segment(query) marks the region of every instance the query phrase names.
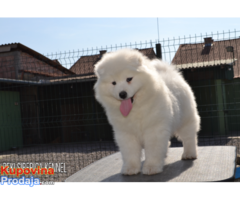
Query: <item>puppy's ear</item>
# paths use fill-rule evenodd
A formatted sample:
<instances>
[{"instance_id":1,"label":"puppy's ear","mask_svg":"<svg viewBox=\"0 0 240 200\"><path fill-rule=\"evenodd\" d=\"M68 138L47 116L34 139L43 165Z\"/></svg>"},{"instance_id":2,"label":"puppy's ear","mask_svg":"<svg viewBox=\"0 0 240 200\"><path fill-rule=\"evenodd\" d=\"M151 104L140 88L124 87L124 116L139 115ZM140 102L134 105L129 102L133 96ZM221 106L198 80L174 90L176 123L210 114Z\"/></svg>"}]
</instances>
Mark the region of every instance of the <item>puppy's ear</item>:
<instances>
[{"instance_id":1,"label":"puppy's ear","mask_svg":"<svg viewBox=\"0 0 240 200\"><path fill-rule=\"evenodd\" d=\"M98 75L101 76L104 74L105 70L101 68L97 70Z\"/></svg>"},{"instance_id":2,"label":"puppy's ear","mask_svg":"<svg viewBox=\"0 0 240 200\"><path fill-rule=\"evenodd\" d=\"M98 66L100 65L95 65L94 68L94 73L95 73L97 77L99 77L104 74L105 70L100 67Z\"/></svg>"},{"instance_id":3,"label":"puppy's ear","mask_svg":"<svg viewBox=\"0 0 240 200\"><path fill-rule=\"evenodd\" d=\"M137 50L131 50L129 54L130 54L129 56L129 60L133 65L134 66L137 68L141 67L144 63L145 58L146 59L142 53Z\"/></svg>"},{"instance_id":4,"label":"puppy's ear","mask_svg":"<svg viewBox=\"0 0 240 200\"><path fill-rule=\"evenodd\" d=\"M143 61L142 57L140 56L139 55L136 59L136 63L138 66L142 65Z\"/></svg>"},{"instance_id":5,"label":"puppy's ear","mask_svg":"<svg viewBox=\"0 0 240 200\"><path fill-rule=\"evenodd\" d=\"M136 71L141 72L149 70L149 68L145 65L141 65L139 66L138 66Z\"/></svg>"}]
</instances>

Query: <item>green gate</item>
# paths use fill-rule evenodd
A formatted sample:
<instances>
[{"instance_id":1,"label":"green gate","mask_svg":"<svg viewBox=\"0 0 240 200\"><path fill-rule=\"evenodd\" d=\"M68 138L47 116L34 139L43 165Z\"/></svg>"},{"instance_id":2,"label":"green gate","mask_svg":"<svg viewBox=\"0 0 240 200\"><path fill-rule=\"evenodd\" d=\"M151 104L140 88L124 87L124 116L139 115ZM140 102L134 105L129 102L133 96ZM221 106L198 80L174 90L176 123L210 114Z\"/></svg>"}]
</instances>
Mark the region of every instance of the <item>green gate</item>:
<instances>
[{"instance_id":1,"label":"green gate","mask_svg":"<svg viewBox=\"0 0 240 200\"><path fill-rule=\"evenodd\" d=\"M196 98L198 109L201 119L201 127L200 136L234 136L239 135L240 127L240 79L226 80L217 79L213 80L209 80L194 82L190 83Z\"/></svg>"},{"instance_id":2,"label":"green gate","mask_svg":"<svg viewBox=\"0 0 240 200\"><path fill-rule=\"evenodd\" d=\"M240 79L235 79L231 81L225 81L225 94L226 98L225 113L225 118L227 122L228 127L227 128L228 133L234 136L239 135L240 129Z\"/></svg>"},{"instance_id":3,"label":"green gate","mask_svg":"<svg viewBox=\"0 0 240 200\"><path fill-rule=\"evenodd\" d=\"M0 151L4 151L8 150L13 147L22 147L23 144L22 135L21 114L19 92L9 91L0 91Z\"/></svg>"}]
</instances>

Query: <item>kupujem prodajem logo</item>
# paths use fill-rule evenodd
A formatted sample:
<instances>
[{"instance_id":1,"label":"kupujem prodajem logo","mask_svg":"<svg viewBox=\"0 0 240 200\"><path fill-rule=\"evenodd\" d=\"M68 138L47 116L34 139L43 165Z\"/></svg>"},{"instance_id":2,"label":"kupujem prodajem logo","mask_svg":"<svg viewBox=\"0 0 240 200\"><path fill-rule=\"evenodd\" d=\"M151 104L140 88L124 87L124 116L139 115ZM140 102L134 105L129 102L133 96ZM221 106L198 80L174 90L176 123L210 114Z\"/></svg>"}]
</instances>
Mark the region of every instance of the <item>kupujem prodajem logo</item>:
<instances>
[{"instance_id":1,"label":"kupujem prodajem logo","mask_svg":"<svg viewBox=\"0 0 240 200\"><path fill-rule=\"evenodd\" d=\"M39 178L35 178L32 176L29 178L25 178L27 177L23 176L20 178L9 178L6 176L2 176L5 175L14 175L18 177L21 175L29 175L30 173L34 175L36 174L41 175L45 174L46 175L54 175L54 169L52 168L40 168L39 166L36 168L35 169L31 168L9 168L9 166L4 166L6 167L1 166L1 185L4 185L5 183L9 185L28 185L31 187L33 187L35 185L40 185L40 180Z\"/></svg>"}]
</instances>

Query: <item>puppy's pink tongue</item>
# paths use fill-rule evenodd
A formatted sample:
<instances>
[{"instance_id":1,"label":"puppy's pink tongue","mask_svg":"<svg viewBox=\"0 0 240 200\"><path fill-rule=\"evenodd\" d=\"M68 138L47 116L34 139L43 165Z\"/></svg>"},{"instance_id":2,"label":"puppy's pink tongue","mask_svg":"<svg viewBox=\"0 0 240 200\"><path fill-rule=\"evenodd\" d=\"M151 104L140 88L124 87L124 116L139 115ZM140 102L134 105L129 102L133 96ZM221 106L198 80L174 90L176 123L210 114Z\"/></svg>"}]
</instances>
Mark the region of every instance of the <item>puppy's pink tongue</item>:
<instances>
[{"instance_id":1,"label":"puppy's pink tongue","mask_svg":"<svg viewBox=\"0 0 240 200\"><path fill-rule=\"evenodd\" d=\"M127 116L130 112L132 108L132 105L131 98L127 99L122 101L120 106L120 110L123 116Z\"/></svg>"}]
</instances>

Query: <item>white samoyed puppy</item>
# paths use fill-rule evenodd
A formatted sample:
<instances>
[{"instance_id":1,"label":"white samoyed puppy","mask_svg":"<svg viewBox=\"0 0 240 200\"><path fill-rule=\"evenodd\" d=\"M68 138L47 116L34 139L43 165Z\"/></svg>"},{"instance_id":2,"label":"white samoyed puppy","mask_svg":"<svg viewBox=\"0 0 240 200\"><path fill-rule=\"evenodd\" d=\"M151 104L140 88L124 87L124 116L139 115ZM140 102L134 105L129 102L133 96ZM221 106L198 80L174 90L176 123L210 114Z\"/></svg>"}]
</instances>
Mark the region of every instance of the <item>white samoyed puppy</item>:
<instances>
[{"instance_id":1,"label":"white samoyed puppy","mask_svg":"<svg viewBox=\"0 0 240 200\"><path fill-rule=\"evenodd\" d=\"M141 169L141 153L143 148L145 151L145 159L142 170L143 174L151 175L162 172L170 138L175 136L182 141L184 149L182 159L197 159L197 133L200 128L200 119L197 109L194 95L190 87L176 68L158 59L150 60L137 50L124 49L114 52L105 54L102 58L95 66L95 73L98 79L94 87L96 100L97 99L105 109L109 122L113 128L115 140L119 147L123 158L122 174L131 175L139 173Z\"/></svg>"}]
</instances>

